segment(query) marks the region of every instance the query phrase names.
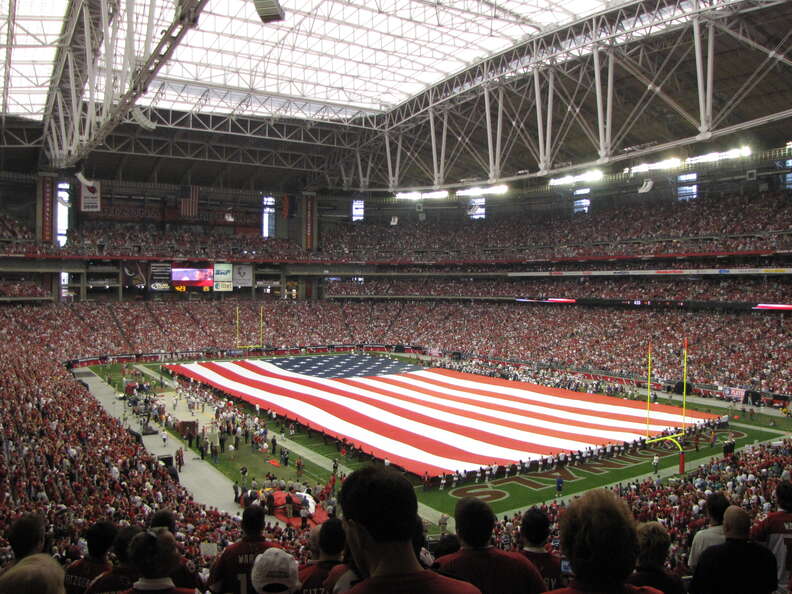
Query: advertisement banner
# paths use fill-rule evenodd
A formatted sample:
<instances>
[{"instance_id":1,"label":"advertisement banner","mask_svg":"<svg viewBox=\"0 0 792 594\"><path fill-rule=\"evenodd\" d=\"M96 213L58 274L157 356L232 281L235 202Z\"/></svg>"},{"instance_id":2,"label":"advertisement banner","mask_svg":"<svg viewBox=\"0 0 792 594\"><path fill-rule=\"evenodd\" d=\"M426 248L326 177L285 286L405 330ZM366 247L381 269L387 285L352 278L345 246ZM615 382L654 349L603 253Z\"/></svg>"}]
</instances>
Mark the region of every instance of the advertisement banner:
<instances>
[{"instance_id":1,"label":"advertisement banner","mask_svg":"<svg viewBox=\"0 0 792 594\"><path fill-rule=\"evenodd\" d=\"M214 263L214 291L233 291L233 265L229 263Z\"/></svg>"},{"instance_id":2,"label":"advertisement banner","mask_svg":"<svg viewBox=\"0 0 792 594\"><path fill-rule=\"evenodd\" d=\"M152 291L169 291L171 287L171 263L167 262L154 262L150 264L149 271L149 286Z\"/></svg>"},{"instance_id":3,"label":"advertisement banner","mask_svg":"<svg viewBox=\"0 0 792 594\"><path fill-rule=\"evenodd\" d=\"M88 181L85 183L81 183L81 212L101 212L101 185L99 181Z\"/></svg>"},{"instance_id":4,"label":"advertisement banner","mask_svg":"<svg viewBox=\"0 0 792 594\"><path fill-rule=\"evenodd\" d=\"M253 287L253 266L250 264L235 264L233 267L233 285L237 287Z\"/></svg>"}]
</instances>

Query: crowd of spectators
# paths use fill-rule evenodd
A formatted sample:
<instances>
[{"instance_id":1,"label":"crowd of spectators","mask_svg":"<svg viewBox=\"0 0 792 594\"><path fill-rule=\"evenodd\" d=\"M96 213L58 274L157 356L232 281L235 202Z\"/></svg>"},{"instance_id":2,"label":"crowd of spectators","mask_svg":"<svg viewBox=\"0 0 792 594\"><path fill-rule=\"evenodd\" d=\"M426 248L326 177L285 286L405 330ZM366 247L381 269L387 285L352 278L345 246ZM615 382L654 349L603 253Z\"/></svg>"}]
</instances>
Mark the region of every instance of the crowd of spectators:
<instances>
[{"instance_id":1,"label":"crowd of spectators","mask_svg":"<svg viewBox=\"0 0 792 594\"><path fill-rule=\"evenodd\" d=\"M614 494L627 503L637 522L659 522L669 533L671 541L666 567L677 575L690 575L698 557L691 558L691 547L695 534L713 522L707 506L715 500L712 494L722 494L725 504L720 511L721 522L726 505L735 505L745 509L757 525L775 509L775 493L780 482L789 481L792 464L792 439L781 442L747 447L736 456L715 459L690 471L686 475L664 482L654 477L619 484L611 488ZM496 545L507 550L518 550L520 546L520 530L524 513L519 512L499 519L495 525L493 541ZM552 549L560 552L559 521L566 508L564 502L551 502L538 507L549 517L551 525L549 543Z\"/></svg>"},{"instance_id":2,"label":"crowd of spectators","mask_svg":"<svg viewBox=\"0 0 792 594\"><path fill-rule=\"evenodd\" d=\"M0 296L13 297L47 297L51 294L38 282L33 280L17 279L0 279Z\"/></svg>"},{"instance_id":3,"label":"crowd of spectators","mask_svg":"<svg viewBox=\"0 0 792 594\"><path fill-rule=\"evenodd\" d=\"M320 226L320 247L314 251L303 249L297 241L231 233L232 227L208 231L196 226L171 226L158 224L85 221L79 228L70 229L65 247L33 241L31 232L10 217L0 218L0 237L15 241L3 242L0 248L7 253L132 257L136 256L220 259L235 258L262 261L365 262L388 261L416 262L493 261L518 261L540 258L583 257L790 249L792 245L792 200L785 193L766 193L758 196L708 195L686 202L631 202L592 212L572 215L503 214L480 221L454 217L388 225L374 222L324 223Z\"/></svg>"},{"instance_id":4,"label":"crowd of spectators","mask_svg":"<svg viewBox=\"0 0 792 594\"><path fill-rule=\"evenodd\" d=\"M579 298L730 302L792 303L792 282L783 277L757 278L699 278L692 280L686 278L636 279L597 277L585 277L561 279L546 279L492 280L472 278L451 279L437 278L407 279L386 279L374 277L362 277L363 281L337 281L325 283L325 295L330 296L420 296L443 297L500 297L541 299L554 298Z\"/></svg>"},{"instance_id":5,"label":"crowd of spectators","mask_svg":"<svg viewBox=\"0 0 792 594\"><path fill-rule=\"evenodd\" d=\"M0 213L0 239L4 240L19 241L28 241L33 240L34 236L33 232L24 224L18 220L4 213Z\"/></svg>"},{"instance_id":6,"label":"crowd of spectators","mask_svg":"<svg viewBox=\"0 0 792 594\"><path fill-rule=\"evenodd\" d=\"M188 303L177 302L113 304L78 303L41 306L13 306L0 310L5 336L41 342L52 357L61 361L92 355L210 349L264 344L279 348L332 344L415 344L437 353L458 351L479 358L524 361L539 367L595 371L623 377L645 377L647 347L652 343L653 373L657 380L675 384L681 377L682 341L688 339L688 376L691 382L792 394L792 342L789 316L771 313L670 310L474 302L463 303L394 301L341 302L303 301L228 302L200 301Z\"/></svg>"},{"instance_id":7,"label":"crowd of spectators","mask_svg":"<svg viewBox=\"0 0 792 594\"><path fill-rule=\"evenodd\" d=\"M612 209L559 217L520 215L482 220L437 220L391 225L368 223L339 224L329 228L323 237L322 252L333 259L364 260L390 259L403 260L413 257L418 261L435 259L508 260L529 257L570 257L631 254L639 255L664 253L785 249L792 245L792 200L782 193L761 196L713 195L686 202L630 204L621 206L616 217Z\"/></svg>"},{"instance_id":8,"label":"crowd of spectators","mask_svg":"<svg viewBox=\"0 0 792 594\"><path fill-rule=\"evenodd\" d=\"M135 525L147 526L157 510L172 510L176 520L175 533L182 553L200 569L207 567L211 560L202 555L201 543L214 543L224 546L240 536L239 519L213 508L196 503L189 492L172 479L166 468L139 443L118 420L108 415L87 389L35 342L23 344L15 340L4 340L0 347L0 388L3 394L3 404L0 408L0 524L4 531L15 519L30 512L43 517L48 527L47 541L53 555L64 563L79 557L86 542L81 540L84 530L98 520L108 520L120 526ZM269 523L266 536L301 558L305 553L306 532ZM7 542L0 538L2 552L7 555Z\"/></svg>"}]
</instances>

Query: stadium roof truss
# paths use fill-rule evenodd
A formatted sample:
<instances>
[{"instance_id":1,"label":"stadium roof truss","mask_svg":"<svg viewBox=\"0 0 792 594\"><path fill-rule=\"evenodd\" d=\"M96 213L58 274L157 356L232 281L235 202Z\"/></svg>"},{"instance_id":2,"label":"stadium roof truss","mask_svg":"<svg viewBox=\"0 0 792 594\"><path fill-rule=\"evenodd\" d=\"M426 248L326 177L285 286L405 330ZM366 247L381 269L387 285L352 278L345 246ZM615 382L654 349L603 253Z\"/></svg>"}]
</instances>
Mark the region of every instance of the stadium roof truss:
<instances>
[{"instance_id":1,"label":"stadium roof truss","mask_svg":"<svg viewBox=\"0 0 792 594\"><path fill-rule=\"evenodd\" d=\"M462 176L495 182L554 174L583 164L608 163L732 133L792 116L783 101L742 109L776 70L791 78L789 6L776 28L768 17L781 0L655 0L651 2L591 0L280 0L288 16L280 23L261 24L252 0L0 0L0 34L4 38L1 147L44 146L42 165L57 169L78 166L93 155L112 153L134 158L189 159L310 174L308 183L326 187L378 190L456 186ZM752 55L745 68L719 61L720 52L735 48ZM792 92L791 84L780 82L781 93ZM43 129L30 124L43 119Z\"/></svg>"}]
</instances>

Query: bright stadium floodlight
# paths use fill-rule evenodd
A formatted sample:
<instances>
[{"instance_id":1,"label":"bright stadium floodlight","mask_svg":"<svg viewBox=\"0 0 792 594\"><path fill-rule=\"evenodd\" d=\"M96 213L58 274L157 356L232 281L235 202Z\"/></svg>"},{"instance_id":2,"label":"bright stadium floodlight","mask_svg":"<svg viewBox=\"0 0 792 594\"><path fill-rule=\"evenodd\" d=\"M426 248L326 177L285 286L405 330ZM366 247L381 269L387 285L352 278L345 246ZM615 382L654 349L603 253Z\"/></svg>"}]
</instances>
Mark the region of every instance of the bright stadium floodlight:
<instances>
[{"instance_id":1,"label":"bright stadium floodlight","mask_svg":"<svg viewBox=\"0 0 792 594\"><path fill-rule=\"evenodd\" d=\"M643 163L630 168L625 168L623 172L631 174L644 173L654 170L669 169L678 168L681 164L681 160L675 157L654 163Z\"/></svg>"},{"instance_id":2,"label":"bright stadium floodlight","mask_svg":"<svg viewBox=\"0 0 792 594\"><path fill-rule=\"evenodd\" d=\"M732 159L751 156L752 152L751 148L747 146L743 146L741 147L722 152L713 152L689 158L685 160L685 164L690 164L716 162L721 160Z\"/></svg>"},{"instance_id":3,"label":"bright stadium floodlight","mask_svg":"<svg viewBox=\"0 0 792 594\"><path fill-rule=\"evenodd\" d=\"M447 198L450 193L446 190L439 190L435 191L422 193L417 191L407 192L400 192L395 195L395 199L406 200L440 199Z\"/></svg>"},{"instance_id":4,"label":"bright stadium floodlight","mask_svg":"<svg viewBox=\"0 0 792 594\"><path fill-rule=\"evenodd\" d=\"M473 187L460 190L456 192L456 196L473 196L496 195L501 195L506 194L509 190L508 185L503 184L484 188L480 187Z\"/></svg>"},{"instance_id":5,"label":"bright stadium floodlight","mask_svg":"<svg viewBox=\"0 0 792 594\"><path fill-rule=\"evenodd\" d=\"M573 185L582 182L592 182L601 180L604 176L603 172L598 169L590 170L576 176L569 175L559 178L553 178L549 181L549 185L553 186L558 185Z\"/></svg>"}]
</instances>

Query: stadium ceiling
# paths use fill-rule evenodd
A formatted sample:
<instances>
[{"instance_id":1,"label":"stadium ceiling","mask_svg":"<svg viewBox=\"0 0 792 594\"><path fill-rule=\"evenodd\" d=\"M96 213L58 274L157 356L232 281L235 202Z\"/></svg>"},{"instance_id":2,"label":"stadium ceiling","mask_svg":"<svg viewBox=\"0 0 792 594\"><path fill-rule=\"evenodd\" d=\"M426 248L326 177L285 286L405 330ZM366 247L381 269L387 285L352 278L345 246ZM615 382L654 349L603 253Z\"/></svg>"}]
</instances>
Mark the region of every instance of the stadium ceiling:
<instances>
[{"instance_id":1,"label":"stadium ceiling","mask_svg":"<svg viewBox=\"0 0 792 594\"><path fill-rule=\"evenodd\" d=\"M592 164L603 165L764 127L769 136L781 134L771 124L792 116L792 58L791 53L792 3L772 0L655 0L651 2L589 0L281 0L286 16L282 22L262 24L252 0L0 0L3 86L0 131L3 166L18 167L26 160L54 170L81 167L94 177L252 188L387 190L455 186L470 178L491 181L529 179Z\"/></svg>"}]
</instances>

